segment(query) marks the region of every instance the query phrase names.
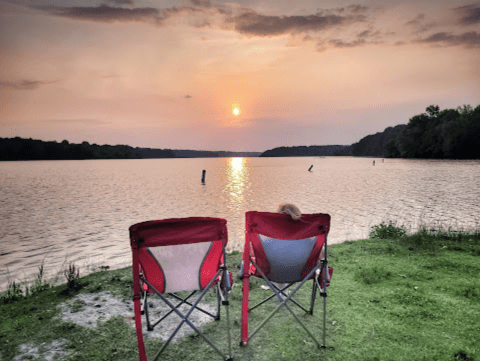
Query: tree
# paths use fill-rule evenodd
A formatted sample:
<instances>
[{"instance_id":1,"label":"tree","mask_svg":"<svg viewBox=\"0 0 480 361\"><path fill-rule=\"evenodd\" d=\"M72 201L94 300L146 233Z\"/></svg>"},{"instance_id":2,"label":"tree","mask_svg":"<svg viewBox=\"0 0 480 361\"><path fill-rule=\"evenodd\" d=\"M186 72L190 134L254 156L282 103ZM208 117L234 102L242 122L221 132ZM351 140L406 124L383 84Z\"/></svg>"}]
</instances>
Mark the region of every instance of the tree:
<instances>
[{"instance_id":1,"label":"tree","mask_svg":"<svg viewBox=\"0 0 480 361\"><path fill-rule=\"evenodd\" d=\"M426 110L429 117L437 117L439 114L440 110L439 106L436 106L432 105L428 107L427 106Z\"/></svg>"}]
</instances>

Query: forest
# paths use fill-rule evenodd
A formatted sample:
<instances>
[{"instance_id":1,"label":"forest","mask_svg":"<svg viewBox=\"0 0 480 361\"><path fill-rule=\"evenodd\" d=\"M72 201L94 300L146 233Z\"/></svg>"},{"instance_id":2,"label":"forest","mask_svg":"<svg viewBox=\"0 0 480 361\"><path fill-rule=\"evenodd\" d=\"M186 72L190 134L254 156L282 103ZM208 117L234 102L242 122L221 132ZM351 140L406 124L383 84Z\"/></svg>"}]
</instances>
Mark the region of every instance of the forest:
<instances>
[{"instance_id":1,"label":"forest","mask_svg":"<svg viewBox=\"0 0 480 361\"><path fill-rule=\"evenodd\" d=\"M69 143L66 139L59 143L55 141L45 141L17 137L13 138L0 138L0 161L17 160L71 160L94 159L130 159L149 158L148 149L135 148L125 145L104 145L90 144L85 141L80 144ZM173 153L168 150L154 149L155 157L174 157Z\"/></svg>"},{"instance_id":2,"label":"forest","mask_svg":"<svg viewBox=\"0 0 480 361\"><path fill-rule=\"evenodd\" d=\"M69 143L66 139L59 143L55 141L46 141L16 137L14 138L0 138L0 161L33 160L73 160L96 159L137 159L160 158L196 158L219 157L254 157L259 155L259 152L246 152L212 151L184 150L131 147L127 145L103 145L91 144L85 141L80 144Z\"/></svg>"},{"instance_id":3,"label":"forest","mask_svg":"<svg viewBox=\"0 0 480 361\"><path fill-rule=\"evenodd\" d=\"M470 105L466 105L453 109L440 110L439 106L432 105L426 108L426 112L412 117L409 122L396 139L391 139L386 145L386 156L393 158L412 158L435 159L480 159L480 105L473 109Z\"/></svg>"}]
</instances>

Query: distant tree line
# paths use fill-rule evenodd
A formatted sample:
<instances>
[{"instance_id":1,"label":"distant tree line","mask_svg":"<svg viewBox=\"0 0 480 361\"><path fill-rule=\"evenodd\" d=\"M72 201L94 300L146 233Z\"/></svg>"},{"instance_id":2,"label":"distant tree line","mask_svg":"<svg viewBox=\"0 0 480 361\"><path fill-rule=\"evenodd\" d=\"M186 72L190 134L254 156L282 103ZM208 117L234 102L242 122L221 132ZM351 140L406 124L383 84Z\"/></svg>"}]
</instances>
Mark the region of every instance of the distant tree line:
<instances>
[{"instance_id":1,"label":"distant tree line","mask_svg":"<svg viewBox=\"0 0 480 361\"><path fill-rule=\"evenodd\" d=\"M389 141L386 145L386 149L387 157L402 158L447 159L480 159L480 105L473 109L470 105L465 105L456 109L447 109L440 111L438 106L432 105L426 108L426 112L411 118L408 123L399 136Z\"/></svg>"},{"instance_id":2,"label":"distant tree line","mask_svg":"<svg viewBox=\"0 0 480 361\"><path fill-rule=\"evenodd\" d=\"M341 145L327 145L325 146L304 146L284 147L280 147L265 151L259 157L289 157L312 156L346 156L351 155L351 146Z\"/></svg>"},{"instance_id":3,"label":"distant tree line","mask_svg":"<svg viewBox=\"0 0 480 361\"><path fill-rule=\"evenodd\" d=\"M17 137L13 138L0 138L0 161L29 160L72 160L95 159L134 159L157 158L195 158L218 157L233 157L237 156L254 157L261 153L255 152L202 151L190 150L157 149L155 148L135 148L125 145L104 145L90 144L85 141L80 144L69 143L66 139L58 144L56 141L45 141Z\"/></svg>"},{"instance_id":4,"label":"distant tree line","mask_svg":"<svg viewBox=\"0 0 480 361\"><path fill-rule=\"evenodd\" d=\"M433 105L426 108L426 113L412 117L407 124L401 124L394 127L388 127L382 132L366 136L356 143L349 146L344 145L280 147L265 151L260 156L265 157L312 156L347 156L370 157L413 158L436 159L480 159L480 105L474 109L468 105L452 109L440 110L438 106Z\"/></svg>"},{"instance_id":5,"label":"distant tree line","mask_svg":"<svg viewBox=\"0 0 480 361\"><path fill-rule=\"evenodd\" d=\"M362 157L387 157L387 145L391 142L396 140L401 135L403 131L406 126L405 124L401 124L394 127L388 127L382 132L367 136L361 139L359 142L352 144L352 155Z\"/></svg>"},{"instance_id":6,"label":"distant tree line","mask_svg":"<svg viewBox=\"0 0 480 361\"><path fill-rule=\"evenodd\" d=\"M53 141L45 142L40 140L26 139L17 137L13 138L0 138L0 160L4 161L9 160L71 160L94 159L136 159L143 158L142 152L139 148L135 148L125 145L105 145L89 144L87 141L80 144L69 143L66 139L60 143ZM165 152L165 156L173 156L171 153Z\"/></svg>"}]
</instances>

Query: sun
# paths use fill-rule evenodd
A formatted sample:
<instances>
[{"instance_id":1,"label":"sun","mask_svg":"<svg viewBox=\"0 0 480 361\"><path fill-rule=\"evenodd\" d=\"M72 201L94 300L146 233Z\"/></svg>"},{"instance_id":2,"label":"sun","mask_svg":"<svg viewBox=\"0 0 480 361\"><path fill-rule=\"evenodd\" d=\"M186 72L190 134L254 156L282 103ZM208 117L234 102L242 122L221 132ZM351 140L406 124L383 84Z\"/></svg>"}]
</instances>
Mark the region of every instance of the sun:
<instances>
[{"instance_id":1,"label":"sun","mask_svg":"<svg viewBox=\"0 0 480 361\"><path fill-rule=\"evenodd\" d=\"M238 116L241 113L240 108L238 104L239 103L234 103L232 106L232 112L234 116Z\"/></svg>"}]
</instances>

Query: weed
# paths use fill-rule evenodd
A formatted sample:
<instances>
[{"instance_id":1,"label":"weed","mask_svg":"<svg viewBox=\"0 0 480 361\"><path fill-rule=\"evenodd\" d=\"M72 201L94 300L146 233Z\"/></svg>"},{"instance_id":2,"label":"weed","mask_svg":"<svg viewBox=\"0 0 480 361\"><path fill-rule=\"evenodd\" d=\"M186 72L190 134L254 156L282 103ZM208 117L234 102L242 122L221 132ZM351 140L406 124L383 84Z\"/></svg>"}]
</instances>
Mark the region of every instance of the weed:
<instances>
[{"instance_id":1,"label":"weed","mask_svg":"<svg viewBox=\"0 0 480 361\"><path fill-rule=\"evenodd\" d=\"M6 304L12 302L17 301L22 298L24 297L24 293L22 287L16 284L15 281L9 281L8 284L7 289L2 295L2 303Z\"/></svg>"},{"instance_id":2,"label":"weed","mask_svg":"<svg viewBox=\"0 0 480 361\"><path fill-rule=\"evenodd\" d=\"M26 293L30 292L32 295L42 291L49 288L51 286L49 282L43 279L44 277L44 262L43 260L41 264L39 267L39 271L33 283L30 287L31 288L26 287Z\"/></svg>"},{"instance_id":3,"label":"weed","mask_svg":"<svg viewBox=\"0 0 480 361\"><path fill-rule=\"evenodd\" d=\"M407 233L405 228L402 226L396 227L391 220L388 224L382 223L378 225L374 225L371 229L369 236L370 238L387 239L396 239L404 237Z\"/></svg>"},{"instance_id":4,"label":"weed","mask_svg":"<svg viewBox=\"0 0 480 361\"><path fill-rule=\"evenodd\" d=\"M8 280L8 283L6 291L2 293L1 297L2 303L6 304L7 303L17 301L22 298L31 296L51 287L51 285L48 281L44 280L44 263L43 260L39 267L39 271L36 277L31 286L28 286L28 282L26 279L22 284L18 284L14 281Z\"/></svg>"},{"instance_id":5,"label":"weed","mask_svg":"<svg viewBox=\"0 0 480 361\"><path fill-rule=\"evenodd\" d=\"M79 268L76 267L74 263L70 262L68 268L64 269L64 274L67 281L67 285L69 289L75 289L77 281L80 277Z\"/></svg>"},{"instance_id":6,"label":"weed","mask_svg":"<svg viewBox=\"0 0 480 361\"><path fill-rule=\"evenodd\" d=\"M83 310L85 305L85 302L79 299L75 299L75 300L71 305L71 312L74 313L79 312Z\"/></svg>"}]
</instances>

